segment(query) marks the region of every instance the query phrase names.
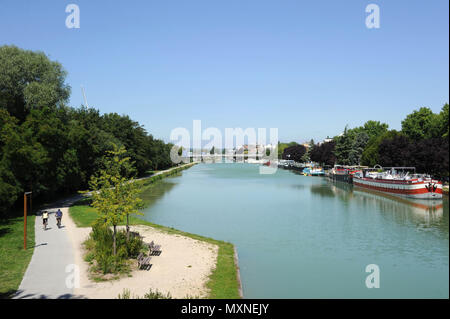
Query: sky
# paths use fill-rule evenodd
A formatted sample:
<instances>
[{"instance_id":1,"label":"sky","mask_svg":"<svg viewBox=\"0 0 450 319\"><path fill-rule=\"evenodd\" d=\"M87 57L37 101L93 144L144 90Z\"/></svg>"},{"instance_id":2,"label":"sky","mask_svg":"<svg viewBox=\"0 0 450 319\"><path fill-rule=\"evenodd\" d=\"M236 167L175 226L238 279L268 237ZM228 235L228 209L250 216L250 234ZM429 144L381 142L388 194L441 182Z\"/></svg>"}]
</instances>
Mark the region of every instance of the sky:
<instances>
[{"instance_id":1,"label":"sky","mask_svg":"<svg viewBox=\"0 0 450 319\"><path fill-rule=\"evenodd\" d=\"M201 120L202 128L215 127L222 131L226 128L277 128L280 141L319 141L326 137L340 134L346 125L350 127L360 126L369 119L385 122L393 129L400 129L402 120L415 109L426 105L437 113L449 99L449 2L445 0L422 1L414 0L347 0L343 1L259 0L148 0L144 1L58 0L0 0L0 45L15 45L23 49L44 51L52 60L60 62L68 72L67 82L72 88L70 105L78 108L83 102L81 87L85 88L88 105L99 109L101 113L115 112L128 115L156 137L168 141L172 130L180 126L192 131L193 120ZM80 8L80 29L66 28L66 5L74 3ZM373 3L380 7L380 28L366 28L366 6Z\"/></svg>"}]
</instances>

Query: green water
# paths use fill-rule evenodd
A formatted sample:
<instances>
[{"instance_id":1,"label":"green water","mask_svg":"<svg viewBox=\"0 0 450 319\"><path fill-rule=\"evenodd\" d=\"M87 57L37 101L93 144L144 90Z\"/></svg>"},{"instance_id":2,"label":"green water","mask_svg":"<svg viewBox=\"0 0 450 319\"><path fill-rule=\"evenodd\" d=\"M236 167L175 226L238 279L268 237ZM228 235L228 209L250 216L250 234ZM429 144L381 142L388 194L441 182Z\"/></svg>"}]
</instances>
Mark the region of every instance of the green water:
<instances>
[{"instance_id":1,"label":"green water","mask_svg":"<svg viewBox=\"0 0 450 319\"><path fill-rule=\"evenodd\" d=\"M449 298L449 219L448 197L434 203L401 200L361 190L345 184L334 184L321 177L306 177L281 169L272 175L260 175L257 165L243 164L200 164L183 172L181 176L166 179L144 195L151 204L145 212L145 218L150 221L185 231L234 243L238 250L243 290L246 298ZM380 270L380 288L367 289L365 267L370 264L377 264Z\"/></svg>"}]
</instances>

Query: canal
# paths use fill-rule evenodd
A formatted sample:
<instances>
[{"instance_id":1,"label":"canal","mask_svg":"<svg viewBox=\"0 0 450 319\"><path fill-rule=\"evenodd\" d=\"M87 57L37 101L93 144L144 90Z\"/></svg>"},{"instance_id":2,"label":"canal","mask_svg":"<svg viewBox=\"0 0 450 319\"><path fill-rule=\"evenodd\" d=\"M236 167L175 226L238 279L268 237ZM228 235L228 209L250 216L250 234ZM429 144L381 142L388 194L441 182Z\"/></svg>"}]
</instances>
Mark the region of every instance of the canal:
<instances>
[{"instance_id":1,"label":"canal","mask_svg":"<svg viewBox=\"0 0 450 319\"><path fill-rule=\"evenodd\" d=\"M181 176L168 178L158 184L144 195L150 204L146 210L144 218L152 222L189 232L230 242L237 247L244 294L245 298L449 298L449 218L448 197L436 202L404 200L361 190L345 184L334 184L325 178L302 176L290 171L279 169L274 175L260 175L257 165L240 163L224 164L200 164L182 172ZM380 288L367 289L366 284L366 265L376 264L380 271Z\"/></svg>"}]
</instances>

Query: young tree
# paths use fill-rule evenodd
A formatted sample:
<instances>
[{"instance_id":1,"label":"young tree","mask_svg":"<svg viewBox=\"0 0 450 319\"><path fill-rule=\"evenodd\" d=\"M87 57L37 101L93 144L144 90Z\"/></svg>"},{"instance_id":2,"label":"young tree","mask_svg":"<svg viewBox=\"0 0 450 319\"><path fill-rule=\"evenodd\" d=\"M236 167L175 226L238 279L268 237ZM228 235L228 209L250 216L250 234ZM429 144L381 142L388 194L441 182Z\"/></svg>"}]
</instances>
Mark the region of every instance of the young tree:
<instances>
[{"instance_id":1,"label":"young tree","mask_svg":"<svg viewBox=\"0 0 450 319\"><path fill-rule=\"evenodd\" d=\"M100 217L104 220L106 225L113 225L113 252L116 256L116 241L117 225L123 221L126 216L127 230L127 239L129 235L129 215L134 214L140 214L138 210L141 206L142 200L137 196L141 190L140 184L133 179L128 179L133 168L129 157L125 157L126 151L124 147L118 147L114 144L114 150L106 152L109 154L105 157L104 168L100 170L99 174L92 176L90 183L92 194L93 205L97 210Z\"/></svg>"}]
</instances>

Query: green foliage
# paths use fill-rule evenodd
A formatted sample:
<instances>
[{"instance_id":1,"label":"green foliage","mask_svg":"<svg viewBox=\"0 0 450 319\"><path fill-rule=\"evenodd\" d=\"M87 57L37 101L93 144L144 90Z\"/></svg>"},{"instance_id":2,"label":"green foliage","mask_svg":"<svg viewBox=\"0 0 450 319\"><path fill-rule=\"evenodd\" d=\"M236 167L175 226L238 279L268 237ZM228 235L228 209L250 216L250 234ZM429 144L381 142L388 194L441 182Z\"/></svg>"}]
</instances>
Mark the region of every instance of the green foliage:
<instances>
[{"instance_id":1,"label":"green foliage","mask_svg":"<svg viewBox=\"0 0 450 319\"><path fill-rule=\"evenodd\" d=\"M69 99L70 91L70 87L65 82L66 72L58 62L50 61L44 53L25 50L20 49L14 46L0 46L0 76L0 107L6 110L13 116L23 121L32 109L38 109L49 106L56 107L62 106Z\"/></svg>"},{"instance_id":2,"label":"green foliage","mask_svg":"<svg viewBox=\"0 0 450 319\"><path fill-rule=\"evenodd\" d=\"M90 183L92 202L92 206L97 209L99 215L99 219L104 221L105 225L112 225L114 230L112 235L113 241L113 254L116 255L116 226L126 218L128 222L129 215L136 214L141 214L138 209L141 207L142 200L138 196L142 189L140 183L136 183L133 178L130 179L134 171L129 157L125 156L126 152L125 148L113 145L114 150L107 152L109 156L105 156L103 166L98 175L92 175ZM127 225L127 233L128 231L128 223Z\"/></svg>"},{"instance_id":3,"label":"green foliage","mask_svg":"<svg viewBox=\"0 0 450 319\"><path fill-rule=\"evenodd\" d=\"M335 138L336 140L336 144L335 148L334 153L335 154L337 163L343 165L351 165L350 157L350 153L352 148L353 140L353 135L349 131L346 126L343 134Z\"/></svg>"},{"instance_id":4,"label":"green foliage","mask_svg":"<svg viewBox=\"0 0 450 319\"><path fill-rule=\"evenodd\" d=\"M93 226L89 238L85 243L85 246L88 252L85 256L85 261L94 261L96 262L92 269L95 272L100 272L103 274L116 273L125 271L128 269L127 260L131 258L136 258L139 253L145 249L142 239L138 237L134 237L127 240L127 236L126 231L122 230L117 233L117 252L114 256L113 245L113 230L105 224L103 220L99 219Z\"/></svg>"},{"instance_id":5,"label":"green foliage","mask_svg":"<svg viewBox=\"0 0 450 319\"><path fill-rule=\"evenodd\" d=\"M419 140L429 138L437 137L441 137L442 135L439 128L439 115L433 113L431 109L423 107L418 110L408 115L402 122L402 132L408 137L413 140Z\"/></svg>"},{"instance_id":6,"label":"green foliage","mask_svg":"<svg viewBox=\"0 0 450 319\"><path fill-rule=\"evenodd\" d=\"M380 163L379 154L379 147L383 140L391 139L402 134L394 130L392 130L387 132L380 136L372 137L368 142L361 156L361 165L364 165L372 167Z\"/></svg>"},{"instance_id":7,"label":"green foliage","mask_svg":"<svg viewBox=\"0 0 450 319\"><path fill-rule=\"evenodd\" d=\"M0 46L0 213L7 211L16 201L21 193L32 189L34 199L49 199L61 194L65 194L87 188L90 177L98 173L103 166L103 157L105 152L113 150L113 144L125 147L131 163L136 167L136 176L144 176L148 170L159 170L171 167L170 152L171 145L153 138L139 124L128 117L113 113L101 115L98 110L83 107L75 109L65 105L71 89L64 83L66 74L59 63L50 60L43 53L27 51L14 47Z\"/></svg>"},{"instance_id":8,"label":"green foliage","mask_svg":"<svg viewBox=\"0 0 450 319\"><path fill-rule=\"evenodd\" d=\"M439 114L438 121L440 135L445 138L448 138L449 136L449 105L450 104L446 103Z\"/></svg>"},{"instance_id":9,"label":"green foliage","mask_svg":"<svg viewBox=\"0 0 450 319\"><path fill-rule=\"evenodd\" d=\"M299 144L295 142L285 143L278 142L277 148L278 158L281 159L285 149L288 147L290 147L298 145Z\"/></svg>"},{"instance_id":10,"label":"green foliage","mask_svg":"<svg viewBox=\"0 0 450 319\"><path fill-rule=\"evenodd\" d=\"M360 165L362 154L366 146L369 139L369 135L364 131L357 133L353 141L350 152L349 153L349 162L353 165Z\"/></svg>"}]
</instances>

